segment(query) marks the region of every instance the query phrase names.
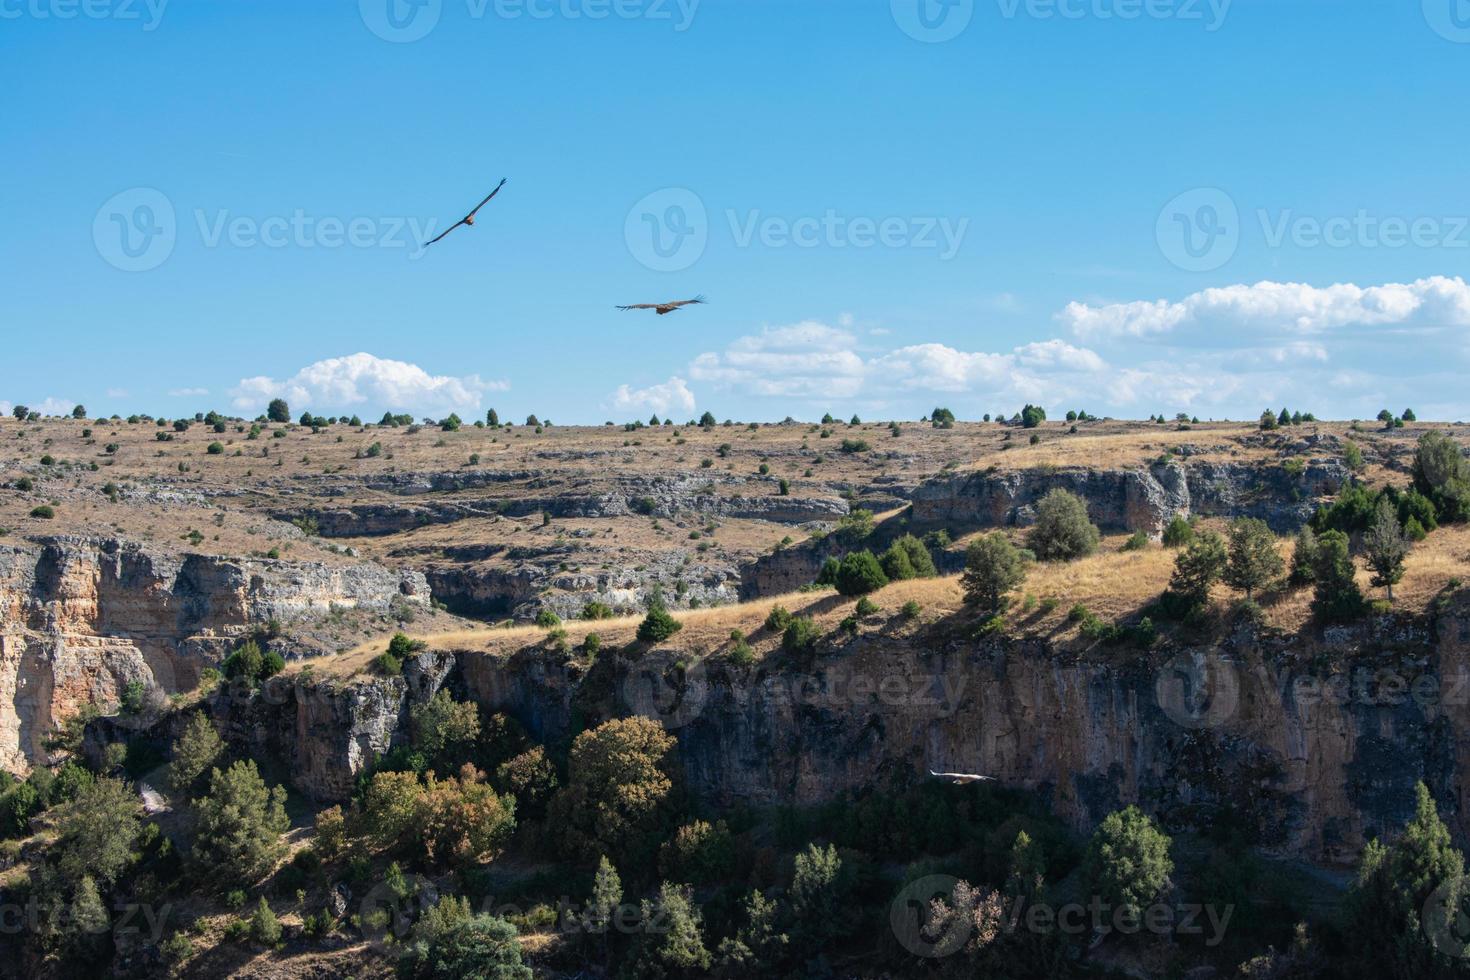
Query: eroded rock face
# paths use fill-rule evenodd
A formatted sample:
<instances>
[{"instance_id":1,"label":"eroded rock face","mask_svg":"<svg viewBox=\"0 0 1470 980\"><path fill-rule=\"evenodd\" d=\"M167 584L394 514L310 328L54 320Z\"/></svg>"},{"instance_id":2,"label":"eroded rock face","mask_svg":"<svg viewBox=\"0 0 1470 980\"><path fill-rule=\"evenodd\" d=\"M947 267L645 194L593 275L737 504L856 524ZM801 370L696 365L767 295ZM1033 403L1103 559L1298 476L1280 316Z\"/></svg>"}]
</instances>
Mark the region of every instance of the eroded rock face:
<instances>
[{"instance_id":1,"label":"eroded rock face","mask_svg":"<svg viewBox=\"0 0 1470 980\"><path fill-rule=\"evenodd\" d=\"M991 470L938 477L919 486L912 495L914 521L924 525L1012 526L1026 524L1037 502L1049 491L1060 487L1085 499L1092 520L1107 530L1142 531L1157 536L1173 514L1260 518L1280 534L1295 531L1312 515L1320 498L1334 494L1353 477L1337 458L1311 459L1297 473L1285 466L1209 462L1185 459L1135 469L1103 470L1077 468L1041 468L1017 471Z\"/></svg>"},{"instance_id":2,"label":"eroded rock face","mask_svg":"<svg viewBox=\"0 0 1470 980\"><path fill-rule=\"evenodd\" d=\"M51 757L44 744L47 735L86 706L115 707L124 688L136 681L167 694L195 687L204 666L217 666L241 634L272 619L285 623L327 615L334 606L387 611L395 601L427 608L429 588L421 575L363 564L338 566L262 559L231 559L169 552L108 539L55 537L28 547L0 547L0 767L17 773Z\"/></svg>"},{"instance_id":3,"label":"eroded rock face","mask_svg":"<svg viewBox=\"0 0 1470 980\"><path fill-rule=\"evenodd\" d=\"M608 655L592 670L531 649L508 659L480 654L425 654L399 678L360 679L329 699L298 690L247 697L218 708L230 731L253 751L273 751L288 763L298 788L322 801L343 799L372 758L407 737L407 709L447 683L457 696L515 716L537 739L556 742L582 723L633 713L655 718L677 734L683 774L694 793L717 805L818 802L876 786L925 778L928 770L975 772L1043 793L1061 816L1085 831L1121 805L1138 804L1174 829L1205 826L1226 807L1248 819L1267 848L1313 858L1352 861L1368 838L1391 831L1411 815L1414 782L1425 780L1460 839L1470 836L1470 704L1470 593L1461 593L1432 625L1385 620L1318 639L1259 635L1248 625L1210 648L1166 648L1123 665L1068 658L1042 641L951 642L935 647L873 633L822 652L812 672L737 669L712 661L681 672L673 654L651 653L633 660ZM1314 664L1353 664L1320 674Z\"/></svg>"}]
</instances>

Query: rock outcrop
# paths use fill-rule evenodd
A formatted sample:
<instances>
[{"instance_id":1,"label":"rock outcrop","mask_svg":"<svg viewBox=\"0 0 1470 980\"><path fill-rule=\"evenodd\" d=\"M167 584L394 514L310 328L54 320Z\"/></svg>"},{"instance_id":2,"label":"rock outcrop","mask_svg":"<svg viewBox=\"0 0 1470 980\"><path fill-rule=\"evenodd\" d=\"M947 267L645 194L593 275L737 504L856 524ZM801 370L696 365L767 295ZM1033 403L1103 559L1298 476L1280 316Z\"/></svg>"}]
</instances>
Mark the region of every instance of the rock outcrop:
<instances>
[{"instance_id":1,"label":"rock outcrop","mask_svg":"<svg viewBox=\"0 0 1470 980\"><path fill-rule=\"evenodd\" d=\"M236 559L169 552L110 539L55 537L38 541L33 547L0 547L0 767L15 772L49 758L47 735L88 706L115 707L125 687L136 681L165 694L194 688L204 667L217 666L237 639L249 629L275 621L284 625L327 615L335 608L364 608L386 612L397 602L426 609L430 590L419 573L390 571L372 564L329 565L254 558Z\"/></svg>"},{"instance_id":2,"label":"rock outcrop","mask_svg":"<svg viewBox=\"0 0 1470 980\"><path fill-rule=\"evenodd\" d=\"M1124 663L1066 655L1040 640L899 639L877 631L823 650L811 671L769 663L743 669L709 660L686 670L679 655L655 651L632 660L609 654L590 669L534 649L510 657L432 652L410 662L403 678L362 678L334 688L289 681L250 696L221 697L212 707L225 730L252 751L277 752L303 791L321 800L342 800L371 759L406 738L407 709L447 683L458 696L513 715L541 740L556 741L601 718L638 712L678 733L680 763L689 788L714 805L808 803L923 778L928 769L975 772L1042 793L1061 816L1084 830L1121 805L1138 804L1174 828L1204 826L1226 809L1249 821L1268 849L1326 860L1352 860L1366 839L1401 825L1413 803L1413 783L1425 780L1460 839L1470 838L1470 592L1447 599L1433 623L1384 619L1317 638L1261 634L1247 624L1208 648L1169 647Z\"/></svg>"},{"instance_id":3,"label":"rock outcrop","mask_svg":"<svg viewBox=\"0 0 1470 980\"><path fill-rule=\"evenodd\" d=\"M1087 502L1091 519L1105 529L1159 534L1173 514L1260 518L1280 534L1296 530L1312 515L1319 501L1353 480L1350 473L1337 458L1311 459L1297 468L1282 464L1267 465L1211 462L1185 458L1133 469L1039 468L1011 471L991 470L943 475L920 485L912 494L912 515L916 524L934 526L1024 526L1034 519L1034 505L1049 491L1058 487L1078 494Z\"/></svg>"}]
</instances>

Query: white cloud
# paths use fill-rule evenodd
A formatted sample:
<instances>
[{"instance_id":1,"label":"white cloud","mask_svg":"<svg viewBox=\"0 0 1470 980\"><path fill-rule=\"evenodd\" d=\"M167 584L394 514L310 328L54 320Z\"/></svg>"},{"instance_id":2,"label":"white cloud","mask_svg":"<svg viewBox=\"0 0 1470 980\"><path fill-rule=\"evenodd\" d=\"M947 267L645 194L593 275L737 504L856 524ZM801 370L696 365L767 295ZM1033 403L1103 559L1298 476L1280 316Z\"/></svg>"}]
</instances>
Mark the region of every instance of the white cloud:
<instances>
[{"instance_id":1,"label":"white cloud","mask_svg":"<svg viewBox=\"0 0 1470 980\"><path fill-rule=\"evenodd\" d=\"M127 398L129 394L128 390L120 388L108 388L105 393L107 397L117 399Z\"/></svg>"},{"instance_id":2,"label":"white cloud","mask_svg":"<svg viewBox=\"0 0 1470 980\"><path fill-rule=\"evenodd\" d=\"M477 374L458 377L431 375L415 364L359 353L348 356L323 360L307 366L288 379L278 380L263 376L243 379L231 392L235 409L250 412L263 410L272 398L283 397L295 408L323 412L362 407L437 416L452 412L478 413L484 393L509 389L505 382L483 381Z\"/></svg>"},{"instance_id":3,"label":"white cloud","mask_svg":"<svg viewBox=\"0 0 1470 980\"><path fill-rule=\"evenodd\" d=\"M765 329L758 335L739 338L720 353L709 352L699 355L690 366L689 373L694 380L712 382L762 396L813 397L818 396L851 397L861 389L866 370L864 360L854 351L855 339L852 333L813 321L805 321L794 325Z\"/></svg>"},{"instance_id":4,"label":"white cloud","mask_svg":"<svg viewBox=\"0 0 1470 980\"><path fill-rule=\"evenodd\" d=\"M1253 285L1239 284L1203 290L1174 303L1164 300L1098 305L1070 302L1057 317L1080 338L1149 337L1195 327L1206 329L1239 329L1251 332L1281 331L1309 335L1349 326L1401 326L1470 327L1470 286L1462 279L1437 276L1410 282L1363 287L1347 282L1320 288L1300 283L1259 282Z\"/></svg>"},{"instance_id":5,"label":"white cloud","mask_svg":"<svg viewBox=\"0 0 1470 980\"><path fill-rule=\"evenodd\" d=\"M184 388L172 389L167 392L170 397L201 397L209 394L209 389L201 387L186 387Z\"/></svg>"},{"instance_id":6,"label":"white cloud","mask_svg":"<svg viewBox=\"0 0 1470 980\"><path fill-rule=\"evenodd\" d=\"M692 413L696 404L695 396L682 378L675 376L664 383L636 390L625 384L619 387L612 397L612 408L622 411L635 410L641 411L650 410L666 417L673 408L682 414Z\"/></svg>"},{"instance_id":7,"label":"white cloud","mask_svg":"<svg viewBox=\"0 0 1470 980\"><path fill-rule=\"evenodd\" d=\"M754 396L826 399L860 397L873 404L897 394L924 391L951 393L975 392L1018 401L1067 396L1091 383L1108 365L1092 351L1055 339L1024 345L1007 353L963 351L940 343L913 344L864 358L852 333L809 320L792 326L764 329L761 334L738 339L721 352L701 353L690 366L691 377Z\"/></svg>"},{"instance_id":8,"label":"white cloud","mask_svg":"<svg viewBox=\"0 0 1470 980\"><path fill-rule=\"evenodd\" d=\"M14 406L11 402L0 400L0 415L4 415L6 416L10 415L13 410Z\"/></svg>"},{"instance_id":9,"label":"white cloud","mask_svg":"<svg viewBox=\"0 0 1470 980\"><path fill-rule=\"evenodd\" d=\"M68 398L49 397L39 403L29 405L30 409L39 413L44 416L69 416L77 402Z\"/></svg>"}]
</instances>

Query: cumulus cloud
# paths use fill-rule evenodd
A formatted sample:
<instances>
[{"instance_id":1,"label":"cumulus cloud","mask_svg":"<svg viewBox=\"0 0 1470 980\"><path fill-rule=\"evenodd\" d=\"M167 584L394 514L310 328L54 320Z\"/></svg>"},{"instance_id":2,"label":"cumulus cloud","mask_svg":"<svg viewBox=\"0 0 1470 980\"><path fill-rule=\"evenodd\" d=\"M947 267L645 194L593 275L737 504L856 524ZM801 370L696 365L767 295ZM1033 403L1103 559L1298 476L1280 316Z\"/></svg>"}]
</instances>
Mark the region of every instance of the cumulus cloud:
<instances>
[{"instance_id":1,"label":"cumulus cloud","mask_svg":"<svg viewBox=\"0 0 1470 980\"><path fill-rule=\"evenodd\" d=\"M690 366L691 377L744 393L760 396L802 398L861 398L878 403L896 395L924 391L952 393L985 392L1000 398L1036 399L1050 393L1059 397L1073 392L1108 366L1096 352L1055 339L1028 344L1006 352L965 351L939 343L911 345L887 351L862 352L853 333L810 320L790 326L767 328L759 334L738 339L721 352L702 353Z\"/></svg>"},{"instance_id":2,"label":"cumulus cloud","mask_svg":"<svg viewBox=\"0 0 1470 980\"><path fill-rule=\"evenodd\" d=\"M689 373L694 380L707 381L762 396L813 397L818 396L851 397L861 389L867 368L862 357L854 350L857 341L851 332L814 321L805 321L794 325L764 329L761 334L739 338L723 351L702 353L691 363Z\"/></svg>"},{"instance_id":3,"label":"cumulus cloud","mask_svg":"<svg viewBox=\"0 0 1470 980\"><path fill-rule=\"evenodd\" d=\"M619 387L612 397L612 408L622 411L635 410L641 411L650 410L666 417L673 409L682 414L692 413L696 404L696 398L683 378L673 376L665 383L634 390L626 384Z\"/></svg>"},{"instance_id":4,"label":"cumulus cloud","mask_svg":"<svg viewBox=\"0 0 1470 980\"><path fill-rule=\"evenodd\" d=\"M1191 328L1231 328L1312 335L1344 327L1405 326L1470 327L1470 286L1461 278L1436 276L1412 282L1363 287L1347 282L1319 288L1307 284L1264 281L1252 285L1238 284L1199 291L1176 302L1160 300L1095 305L1072 301L1057 317L1080 338L1141 338L1174 333Z\"/></svg>"},{"instance_id":5,"label":"cumulus cloud","mask_svg":"<svg viewBox=\"0 0 1470 980\"><path fill-rule=\"evenodd\" d=\"M484 393L508 389L507 383L482 380L478 375L456 376L434 376L415 364L377 357L366 352L312 363L284 381L262 376L243 379L231 392L235 409L247 412L259 412L274 398L285 398L293 407L320 412L365 408L439 416L452 412L478 413Z\"/></svg>"}]
</instances>

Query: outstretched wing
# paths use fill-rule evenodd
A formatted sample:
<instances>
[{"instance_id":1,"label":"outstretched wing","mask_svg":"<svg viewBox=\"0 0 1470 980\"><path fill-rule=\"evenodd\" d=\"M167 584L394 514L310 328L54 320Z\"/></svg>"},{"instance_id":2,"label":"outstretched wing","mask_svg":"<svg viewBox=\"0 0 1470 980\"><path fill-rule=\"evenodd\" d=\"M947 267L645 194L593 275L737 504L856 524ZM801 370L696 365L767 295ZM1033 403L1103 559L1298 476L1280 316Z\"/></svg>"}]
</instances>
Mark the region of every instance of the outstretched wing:
<instances>
[{"instance_id":1,"label":"outstretched wing","mask_svg":"<svg viewBox=\"0 0 1470 980\"><path fill-rule=\"evenodd\" d=\"M440 241L453 231L466 223L461 220L450 227L438 236L425 244L422 248L426 248Z\"/></svg>"},{"instance_id":2,"label":"outstretched wing","mask_svg":"<svg viewBox=\"0 0 1470 980\"><path fill-rule=\"evenodd\" d=\"M658 309L658 304L634 304L632 305L625 305L617 306L616 309L623 311L639 310L654 309Z\"/></svg>"},{"instance_id":3,"label":"outstretched wing","mask_svg":"<svg viewBox=\"0 0 1470 980\"><path fill-rule=\"evenodd\" d=\"M472 209L467 217L471 217L475 215L492 199L496 196L506 183L506 179L503 178L499 185L488 195Z\"/></svg>"},{"instance_id":4,"label":"outstretched wing","mask_svg":"<svg viewBox=\"0 0 1470 980\"><path fill-rule=\"evenodd\" d=\"M699 295L692 299L673 302L666 304L669 307L677 309L689 305L704 305L707 301L703 295Z\"/></svg>"}]
</instances>

